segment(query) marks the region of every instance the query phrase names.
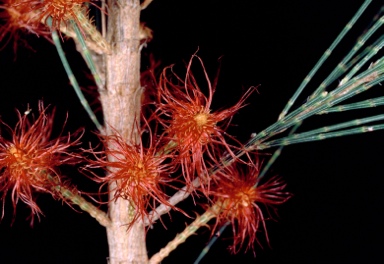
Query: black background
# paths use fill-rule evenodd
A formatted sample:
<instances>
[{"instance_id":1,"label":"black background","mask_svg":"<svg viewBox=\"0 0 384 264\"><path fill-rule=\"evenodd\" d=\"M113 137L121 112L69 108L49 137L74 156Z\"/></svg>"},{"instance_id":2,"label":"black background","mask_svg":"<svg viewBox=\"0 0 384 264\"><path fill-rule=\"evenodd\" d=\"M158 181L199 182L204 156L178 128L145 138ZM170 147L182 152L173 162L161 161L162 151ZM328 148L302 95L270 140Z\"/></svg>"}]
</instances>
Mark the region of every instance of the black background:
<instances>
[{"instance_id":1,"label":"black background","mask_svg":"<svg viewBox=\"0 0 384 264\"><path fill-rule=\"evenodd\" d=\"M154 39L143 52L143 66L150 53L165 66L170 64L183 65L198 48L198 54L204 61L209 74L213 77L218 66L218 58L223 56L221 73L213 108L231 106L249 86L262 84L248 101L249 105L236 114L229 132L244 143L253 132L258 132L276 120L284 105L305 76L364 1L236 1L200 0L190 1L156 0L142 14L142 19L154 32ZM256 259L251 252L232 255L225 248L231 243L230 239L219 240L201 263L354 263L372 263L382 258L383 238L383 161L383 132L372 133L286 147L269 174L283 177L294 197L279 209L278 222L267 222L271 244L270 249L260 235L264 250L256 245ZM49 195L40 195L37 201L46 215L31 228L25 220L29 212L22 203L18 207L16 220L11 227L12 207L8 200L5 205L5 216L0 225L0 263L105 263L108 252L105 230L86 214L76 212L59 201L52 200ZM57 134L68 112L68 119L65 131L75 131L79 126L88 129L83 141L94 141L93 127L70 86L53 46L42 38L26 36L29 48L19 47L15 54L10 44L0 52L0 113L2 120L12 125L16 122L14 109L26 110L28 103L35 111L39 99L57 108ZM380 7L381 1L374 1L362 18L308 88L308 92L299 100L304 101L309 94L346 53ZM154 254L191 221L175 213L171 223L166 216L167 231L160 224L148 232L147 241L149 255ZM203 228L168 257L163 263L193 263L209 238L210 230ZM382 108L311 118L301 129L308 129L380 112ZM71 63L84 88L91 83L80 77L86 74L85 65L69 41L65 48ZM69 168L62 171L82 190L98 190L94 183ZM373 93L379 94L382 87L378 86ZM190 208L191 200L181 205ZM230 238L230 232L226 231L222 236Z\"/></svg>"}]
</instances>

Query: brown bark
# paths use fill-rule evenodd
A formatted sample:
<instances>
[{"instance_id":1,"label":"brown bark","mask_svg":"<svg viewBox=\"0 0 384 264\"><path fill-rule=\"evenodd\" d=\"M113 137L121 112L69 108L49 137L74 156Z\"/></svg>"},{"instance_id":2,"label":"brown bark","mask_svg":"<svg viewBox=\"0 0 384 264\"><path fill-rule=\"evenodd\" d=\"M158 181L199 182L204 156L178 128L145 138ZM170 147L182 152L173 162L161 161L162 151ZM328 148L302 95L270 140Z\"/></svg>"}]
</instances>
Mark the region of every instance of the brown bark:
<instances>
[{"instance_id":1,"label":"brown bark","mask_svg":"<svg viewBox=\"0 0 384 264\"><path fill-rule=\"evenodd\" d=\"M112 47L112 53L105 56L106 72L106 88L100 92L100 97L102 104L105 124L106 126L105 134L113 134L112 127L126 139L138 139L138 133L134 123L139 119L141 90L140 83L140 42L139 38L140 16L140 0L108 0L108 34L107 38ZM112 226L107 228L107 232L109 248L109 264L121 264L148 263L145 240L145 231L142 221L137 221L128 231L126 226L130 223L132 214L129 201L121 199L109 203L109 215L112 221ZM114 191L115 183L109 186L110 194L110 198L114 197L113 189Z\"/></svg>"}]
</instances>

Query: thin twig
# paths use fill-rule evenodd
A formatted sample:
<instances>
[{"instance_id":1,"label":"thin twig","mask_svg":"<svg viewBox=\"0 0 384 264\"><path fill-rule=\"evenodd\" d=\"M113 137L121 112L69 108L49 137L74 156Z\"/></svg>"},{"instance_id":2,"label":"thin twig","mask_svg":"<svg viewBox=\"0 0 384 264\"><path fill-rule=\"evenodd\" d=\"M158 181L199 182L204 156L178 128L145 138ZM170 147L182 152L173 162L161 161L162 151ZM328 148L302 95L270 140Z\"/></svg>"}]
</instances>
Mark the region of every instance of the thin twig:
<instances>
[{"instance_id":1,"label":"thin twig","mask_svg":"<svg viewBox=\"0 0 384 264\"><path fill-rule=\"evenodd\" d=\"M141 5L141 10L145 10L143 9L147 8L147 6L154 0L145 0Z\"/></svg>"},{"instance_id":2,"label":"thin twig","mask_svg":"<svg viewBox=\"0 0 384 264\"><path fill-rule=\"evenodd\" d=\"M60 193L62 197L68 200L72 203L78 205L83 211L87 212L90 216L94 218L98 221L101 226L107 227L111 226L111 221L106 213L101 210L85 200L84 198L68 189L62 186L56 186L55 189L58 193Z\"/></svg>"},{"instance_id":3,"label":"thin twig","mask_svg":"<svg viewBox=\"0 0 384 264\"><path fill-rule=\"evenodd\" d=\"M152 256L150 260L149 259L149 264L161 263L162 260L166 257L181 244L185 242L187 238L194 234L201 226L206 226L209 221L213 218L217 216L220 211L222 207L221 203L217 203L211 207L202 215L197 217L194 222L193 222L185 228L183 232L179 234L163 248L159 252Z\"/></svg>"}]
</instances>

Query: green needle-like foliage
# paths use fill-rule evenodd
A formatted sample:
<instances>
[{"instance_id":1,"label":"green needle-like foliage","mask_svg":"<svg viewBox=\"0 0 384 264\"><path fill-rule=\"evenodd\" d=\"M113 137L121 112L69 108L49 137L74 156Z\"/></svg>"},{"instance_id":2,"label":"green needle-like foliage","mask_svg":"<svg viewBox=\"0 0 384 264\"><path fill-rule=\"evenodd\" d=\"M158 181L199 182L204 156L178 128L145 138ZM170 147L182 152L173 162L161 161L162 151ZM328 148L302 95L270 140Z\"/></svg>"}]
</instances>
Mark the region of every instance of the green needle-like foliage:
<instances>
[{"instance_id":1,"label":"green needle-like foliage","mask_svg":"<svg viewBox=\"0 0 384 264\"><path fill-rule=\"evenodd\" d=\"M96 116L92 110L83 94L79 85L70 67L67 59L61 45L59 37L56 31L54 29L52 32L52 38L56 47L58 53L72 86L82 105L88 114L90 118L95 125L100 131L103 129L102 125L98 121Z\"/></svg>"},{"instance_id":2,"label":"green needle-like foliage","mask_svg":"<svg viewBox=\"0 0 384 264\"><path fill-rule=\"evenodd\" d=\"M90 70L99 89L101 89L103 86L99 75L96 69L96 67L93 61L92 56L85 42L83 35L80 30L76 23L72 19L71 23L74 29L77 36L77 40L78 40L80 44L82 49L82 53L84 54L84 57L88 67Z\"/></svg>"}]
</instances>

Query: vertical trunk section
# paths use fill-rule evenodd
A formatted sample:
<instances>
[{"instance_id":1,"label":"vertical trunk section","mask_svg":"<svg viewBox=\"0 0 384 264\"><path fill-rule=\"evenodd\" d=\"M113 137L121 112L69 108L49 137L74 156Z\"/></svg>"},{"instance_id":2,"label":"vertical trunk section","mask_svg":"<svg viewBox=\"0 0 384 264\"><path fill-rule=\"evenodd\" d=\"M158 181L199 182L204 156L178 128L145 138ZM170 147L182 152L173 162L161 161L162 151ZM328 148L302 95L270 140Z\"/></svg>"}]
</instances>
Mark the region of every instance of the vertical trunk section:
<instances>
[{"instance_id":1,"label":"vertical trunk section","mask_svg":"<svg viewBox=\"0 0 384 264\"><path fill-rule=\"evenodd\" d=\"M109 134L114 133L111 129L111 127L115 129L126 139L138 139L138 131L134 124L135 120L139 120L141 91L140 82L140 53L139 49L140 45L139 35L140 17L140 0L108 0L108 34L107 38L112 47L112 54L106 55L105 61L106 65L106 89L100 92L100 97L102 104L106 129L105 133ZM127 224L131 222L132 208L129 201L121 199L109 203L109 214L113 223L111 227L107 228L107 233L109 248L109 264L139 264L148 263L145 240L145 230L142 222L138 221L127 231ZM114 197L113 189L116 185L112 183L109 187L110 193L110 199Z\"/></svg>"}]
</instances>

